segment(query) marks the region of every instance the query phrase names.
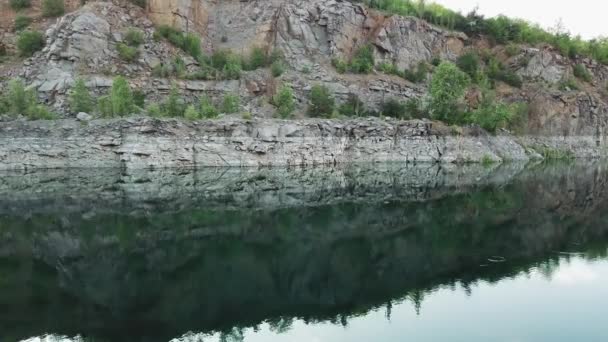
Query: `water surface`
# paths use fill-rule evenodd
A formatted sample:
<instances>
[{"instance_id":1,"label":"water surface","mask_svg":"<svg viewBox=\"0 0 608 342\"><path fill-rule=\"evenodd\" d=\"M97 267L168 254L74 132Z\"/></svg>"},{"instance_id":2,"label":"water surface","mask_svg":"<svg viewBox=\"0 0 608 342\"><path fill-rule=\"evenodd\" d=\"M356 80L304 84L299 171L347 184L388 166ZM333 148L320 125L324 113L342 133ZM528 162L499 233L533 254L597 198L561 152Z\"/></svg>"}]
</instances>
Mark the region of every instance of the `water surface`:
<instances>
[{"instance_id":1,"label":"water surface","mask_svg":"<svg viewBox=\"0 0 608 342\"><path fill-rule=\"evenodd\" d=\"M0 341L292 341L606 341L605 318L608 311L608 224L608 170L603 162L571 164L468 166L361 165L335 168L297 169L230 169L142 171L100 170L69 170L1 174L0 181Z\"/></svg>"}]
</instances>

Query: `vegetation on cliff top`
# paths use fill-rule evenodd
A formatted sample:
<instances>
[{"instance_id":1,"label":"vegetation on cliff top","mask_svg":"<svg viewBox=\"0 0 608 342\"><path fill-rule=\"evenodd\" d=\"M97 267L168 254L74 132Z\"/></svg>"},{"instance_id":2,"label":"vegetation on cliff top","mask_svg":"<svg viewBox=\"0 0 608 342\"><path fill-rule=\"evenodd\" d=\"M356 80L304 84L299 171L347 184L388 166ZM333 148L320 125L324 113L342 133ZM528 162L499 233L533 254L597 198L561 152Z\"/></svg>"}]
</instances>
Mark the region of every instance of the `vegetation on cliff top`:
<instances>
[{"instance_id":1,"label":"vegetation on cliff top","mask_svg":"<svg viewBox=\"0 0 608 342\"><path fill-rule=\"evenodd\" d=\"M579 36L573 36L568 32L561 29L550 32L535 24L519 19L513 19L502 15L491 18L486 18L475 10L465 15L447 8L435 3L429 3L423 0L355 0L373 8L400 15L417 17L439 26L452 30L461 31L472 36L483 35L500 44L519 43L534 44L545 43L550 44L560 51L564 56L574 57L581 56L591 57L604 64L608 64L608 38L603 38L586 41Z\"/></svg>"}]
</instances>

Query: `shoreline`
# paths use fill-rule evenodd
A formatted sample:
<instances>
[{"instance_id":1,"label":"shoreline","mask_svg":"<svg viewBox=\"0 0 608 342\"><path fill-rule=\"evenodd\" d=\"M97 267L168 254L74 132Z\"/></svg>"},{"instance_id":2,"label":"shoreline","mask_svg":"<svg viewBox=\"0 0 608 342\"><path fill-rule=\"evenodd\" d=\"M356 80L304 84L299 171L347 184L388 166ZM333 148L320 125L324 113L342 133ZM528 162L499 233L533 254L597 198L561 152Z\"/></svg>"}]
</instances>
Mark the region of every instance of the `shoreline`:
<instances>
[{"instance_id":1,"label":"shoreline","mask_svg":"<svg viewBox=\"0 0 608 342\"><path fill-rule=\"evenodd\" d=\"M603 158L607 150L604 137L579 136L560 137L548 136L516 136L504 134L491 135L481 129L448 127L436 122L416 120L410 121L366 119L335 120L331 119L281 120L276 119L256 120L227 119L194 121L141 117L85 121L72 120L0 122L0 170L88 168L154 169L159 168L310 166L361 163L396 162L403 163L501 163L507 161L525 162L542 158L543 151L555 151L572 158Z\"/></svg>"}]
</instances>

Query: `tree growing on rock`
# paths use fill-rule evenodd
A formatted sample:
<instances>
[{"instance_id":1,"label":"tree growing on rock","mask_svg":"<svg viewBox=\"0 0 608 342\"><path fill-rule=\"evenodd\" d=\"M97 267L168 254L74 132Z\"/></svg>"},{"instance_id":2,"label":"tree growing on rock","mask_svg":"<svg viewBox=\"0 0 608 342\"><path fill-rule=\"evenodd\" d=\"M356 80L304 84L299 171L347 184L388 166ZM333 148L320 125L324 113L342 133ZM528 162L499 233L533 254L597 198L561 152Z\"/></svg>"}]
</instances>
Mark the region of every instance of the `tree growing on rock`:
<instances>
[{"instance_id":1,"label":"tree growing on rock","mask_svg":"<svg viewBox=\"0 0 608 342\"><path fill-rule=\"evenodd\" d=\"M308 114L312 117L320 117L329 118L332 114L335 108L335 100L331 94L329 89L325 86L319 85L314 85L311 90L310 94L309 103Z\"/></svg>"},{"instance_id":2,"label":"tree growing on rock","mask_svg":"<svg viewBox=\"0 0 608 342\"><path fill-rule=\"evenodd\" d=\"M123 76L119 76L114 79L110 94L99 99L98 104L99 110L104 117L119 117L131 114L135 107L134 104L133 94L127 81Z\"/></svg>"},{"instance_id":3,"label":"tree growing on rock","mask_svg":"<svg viewBox=\"0 0 608 342\"><path fill-rule=\"evenodd\" d=\"M87 113L91 113L93 111L94 107L93 99L83 79L78 79L75 83L71 90L69 100L70 108L72 112L77 113L83 112Z\"/></svg>"},{"instance_id":4,"label":"tree growing on rock","mask_svg":"<svg viewBox=\"0 0 608 342\"><path fill-rule=\"evenodd\" d=\"M430 98L429 107L432 118L449 123L456 123L460 117L458 108L459 102L463 97L470 82L469 76L455 65L449 62L442 62L437 68L432 79L430 89Z\"/></svg>"}]
</instances>

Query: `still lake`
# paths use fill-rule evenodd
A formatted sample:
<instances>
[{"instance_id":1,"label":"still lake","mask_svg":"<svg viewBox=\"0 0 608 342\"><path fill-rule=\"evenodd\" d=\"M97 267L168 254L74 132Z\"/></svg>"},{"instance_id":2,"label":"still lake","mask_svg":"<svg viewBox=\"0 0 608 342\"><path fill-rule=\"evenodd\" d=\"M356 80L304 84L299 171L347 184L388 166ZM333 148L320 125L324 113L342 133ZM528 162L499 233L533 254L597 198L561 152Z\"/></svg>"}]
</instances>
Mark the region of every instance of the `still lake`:
<instances>
[{"instance_id":1,"label":"still lake","mask_svg":"<svg viewBox=\"0 0 608 342\"><path fill-rule=\"evenodd\" d=\"M383 164L300 169L110 170L56 170L0 173L0 341L55 342L97 341L101 342L288 341L608 341L608 164L601 162L447 166Z\"/></svg>"}]
</instances>

